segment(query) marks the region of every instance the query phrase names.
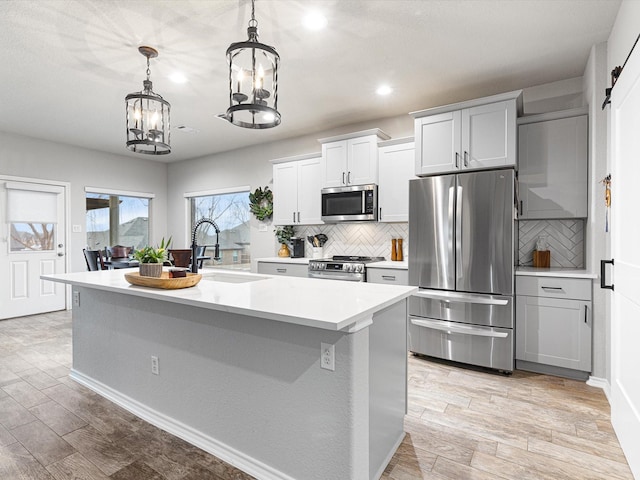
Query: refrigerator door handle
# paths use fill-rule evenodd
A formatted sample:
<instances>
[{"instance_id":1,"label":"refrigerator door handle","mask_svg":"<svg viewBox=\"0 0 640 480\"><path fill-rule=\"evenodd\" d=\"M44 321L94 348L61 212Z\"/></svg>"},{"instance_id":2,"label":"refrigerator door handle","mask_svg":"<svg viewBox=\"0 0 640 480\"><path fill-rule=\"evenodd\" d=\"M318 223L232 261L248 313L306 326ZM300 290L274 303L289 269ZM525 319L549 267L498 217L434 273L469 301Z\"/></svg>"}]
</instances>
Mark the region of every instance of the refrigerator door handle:
<instances>
[{"instance_id":1,"label":"refrigerator door handle","mask_svg":"<svg viewBox=\"0 0 640 480\"><path fill-rule=\"evenodd\" d=\"M457 324L450 322L436 322L411 316L409 316L411 324L418 326L451 333L478 336L500 338L505 338L508 336L508 332L501 332L495 331L489 327L479 327L468 325Z\"/></svg>"},{"instance_id":2,"label":"refrigerator door handle","mask_svg":"<svg viewBox=\"0 0 640 480\"><path fill-rule=\"evenodd\" d=\"M455 226L456 230L455 235L455 252L456 274L456 287L460 279L462 279L463 273L462 250L463 226L462 218L463 202L462 200L464 191L463 187L458 183L456 190L456 199Z\"/></svg>"},{"instance_id":3,"label":"refrigerator door handle","mask_svg":"<svg viewBox=\"0 0 640 480\"><path fill-rule=\"evenodd\" d=\"M423 291L419 291L413 294L414 297L439 300L451 302L459 302L479 304L502 306L508 305L509 300L505 298L492 298L489 296L485 296L442 291L431 291L427 292Z\"/></svg>"}]
</instances>

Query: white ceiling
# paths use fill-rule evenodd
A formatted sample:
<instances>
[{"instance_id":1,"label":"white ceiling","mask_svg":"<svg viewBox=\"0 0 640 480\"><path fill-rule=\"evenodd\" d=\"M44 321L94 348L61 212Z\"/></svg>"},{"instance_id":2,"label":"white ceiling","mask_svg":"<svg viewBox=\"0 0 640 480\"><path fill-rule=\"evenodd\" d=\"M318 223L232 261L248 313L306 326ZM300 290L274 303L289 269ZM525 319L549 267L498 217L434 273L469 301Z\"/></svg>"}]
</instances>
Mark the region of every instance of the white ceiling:
<instances>
[{"instance_id":1,"label":"white ceiling","mask_svg":"<svg viewBox=\"0 0 640 480\"><path fill-rule=\"evenodd\" d=\"M245 40L250 11L250 0L1 0L0 11L0 130L122 155L138 156L125 149L125 94L141 90L147 65L136 47L147 44L159 49L159 57L150 63L154 89L172 104L172 154L145 157L167 163L365 121L583 75L591 45L607 40L621 0L259 0L255 2L261 42L274 46L280 55L279 104L283 124L272 129L257 131L237 127L215 117L228 107L226 50L231 42ZM328 18L328 28L317 32L305 30L300 21L309 9L319 10ZM380 83L389 83L395 90L388 98L374 94ZM177 70L188 76L188 83L175 84L167 77ZM180 124L199 130L194 134L174 130Z\"/></svg>"}]
</instances>

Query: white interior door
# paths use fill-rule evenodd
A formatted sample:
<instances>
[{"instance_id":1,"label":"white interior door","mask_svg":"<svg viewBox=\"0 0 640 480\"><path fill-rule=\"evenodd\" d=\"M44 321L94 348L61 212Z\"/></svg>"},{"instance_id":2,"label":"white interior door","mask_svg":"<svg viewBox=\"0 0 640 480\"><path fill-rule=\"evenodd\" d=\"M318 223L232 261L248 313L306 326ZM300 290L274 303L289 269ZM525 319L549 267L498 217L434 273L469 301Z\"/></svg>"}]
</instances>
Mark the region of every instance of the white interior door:
<instances>
[{"instance_id":1,"label":"white interior door","mask_svg":"<svg viewBox=\"0 0 640 480\"><path fill-rule=\"evenodd\" d=\"M640 223L638 219L638 207L640 203L640 190L637 185L640 178L640 49L636 49L626 65L613 91L611 109L612 129L611 135L612 147L612 255L615 261L613 280L615 289L612 293L611 329L612 381L611 412L613 425L635 478L640 479L640 351L638 343L640 339L640 249L637 244L640 237Z\"/></svg>"},{"instance_id":2,"label":"white interior door","mask_svg":"<svg viewBox=\"0 0 640 480\"><path fill-rule=\"evenodd\" d=\"M22 181L0 179L0 319L29 315L64 309L66 305L65 287L61 284L40 280L40 274L65 273L66 265L65 255L66 249L65 196L65 186Z\"/></svg>"}]
</instances>

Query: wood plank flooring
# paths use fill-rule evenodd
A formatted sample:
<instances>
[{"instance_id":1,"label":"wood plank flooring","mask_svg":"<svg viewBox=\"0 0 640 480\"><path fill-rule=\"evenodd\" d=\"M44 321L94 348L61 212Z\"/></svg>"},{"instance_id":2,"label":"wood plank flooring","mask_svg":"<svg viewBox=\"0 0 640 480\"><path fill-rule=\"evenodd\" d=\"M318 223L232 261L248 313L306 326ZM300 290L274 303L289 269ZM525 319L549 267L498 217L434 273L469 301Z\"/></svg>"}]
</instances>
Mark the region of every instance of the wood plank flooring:
<instances>
[{"instance_id":1,"label":"wood plank flooring","mask_svg":"<svg viewBox=\"0 0 640 480\"><path fill-rule=\"evenodd\" d=\"M462 368L431 360L409 356L409 412L405 421L406 437L383 474L382 479L481 479L633 479L610 423L609 406L602 391L579 382L518 371L509 376ZM253 478L230 465L139 419L68 378L71 361L71 314L63 312L0 321L0 479L51 480L86 479L139 480L244 480Z\"/></svg>"}]
</instances>

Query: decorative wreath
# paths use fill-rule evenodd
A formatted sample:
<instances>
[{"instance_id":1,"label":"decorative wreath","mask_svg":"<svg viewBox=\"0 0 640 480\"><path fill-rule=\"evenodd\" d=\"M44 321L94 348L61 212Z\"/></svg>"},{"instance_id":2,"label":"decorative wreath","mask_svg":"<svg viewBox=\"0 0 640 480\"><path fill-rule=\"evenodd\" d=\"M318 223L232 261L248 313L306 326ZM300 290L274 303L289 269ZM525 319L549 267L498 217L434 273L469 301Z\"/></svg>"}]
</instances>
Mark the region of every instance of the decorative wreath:
<instances>
[{"instance_id":1,"label":"decorative wreath","mask_svg":"<svg viewBox=\"0 0 640 480\"><path fill-rule=\"evenodd\" d=\"M255 215L258 220L263 221L272 217L273 211L273 193L268 186L265 186L264 190L259 186L254 192L249 194L250 206L250 211Z\"/></svg>"}]
</instances>

